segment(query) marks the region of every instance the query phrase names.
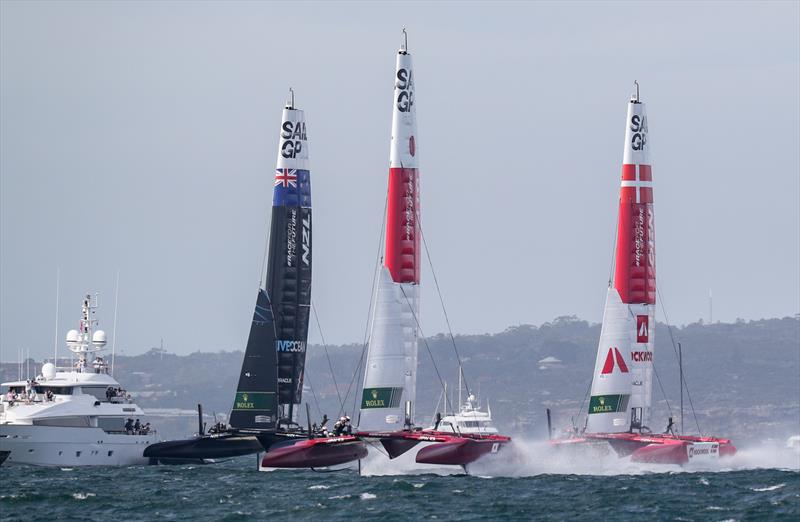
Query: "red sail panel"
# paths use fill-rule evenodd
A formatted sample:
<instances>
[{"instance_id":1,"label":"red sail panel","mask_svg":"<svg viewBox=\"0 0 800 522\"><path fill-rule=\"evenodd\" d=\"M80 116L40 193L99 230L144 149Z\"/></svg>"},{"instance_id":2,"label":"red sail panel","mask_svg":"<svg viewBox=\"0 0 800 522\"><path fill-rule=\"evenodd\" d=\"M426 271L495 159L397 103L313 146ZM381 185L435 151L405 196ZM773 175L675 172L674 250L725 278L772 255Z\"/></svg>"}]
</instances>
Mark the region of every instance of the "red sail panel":
<instances>
[{"instance_id":1,"label":"red sail panel","mask_svg":"<svg viewBox=\"0 0 800 522\"><path fill-rule=\"evenodd\" d=\"M420 214L418 191L418 171L414 168L390 168L388 198L385 255L384 264L388 268L394 282L399 283L420 283L420 243L417 219Z\"/></svg>"},{"instance_id":2,"label":"red sail panel","mask_svg":"<svg viewBox=\"0 0 800 522\"><path fill-rule=\"evenodd\" d=\"M625 164L622 170L622 185L620 191L620 201L614 285L624 303L631 304L635 303L654 304L656 297L655 248L653 216L653 199L651 166L647 165Z\"/></svg>"}]
</instances>

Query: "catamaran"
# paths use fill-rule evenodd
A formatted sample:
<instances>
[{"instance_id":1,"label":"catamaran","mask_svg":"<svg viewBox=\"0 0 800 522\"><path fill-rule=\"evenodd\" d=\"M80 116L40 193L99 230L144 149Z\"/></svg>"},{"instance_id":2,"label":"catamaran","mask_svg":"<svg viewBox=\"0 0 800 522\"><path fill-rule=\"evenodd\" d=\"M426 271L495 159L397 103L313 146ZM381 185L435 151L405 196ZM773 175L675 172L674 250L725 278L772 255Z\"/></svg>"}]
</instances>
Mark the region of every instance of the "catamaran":
<instances>
[{"instance_id":1,"label":"catamaran","mask_svg":"<svg viewBox=\"0 0 800 522\"><path fill-rule=\"evenodd\" d=\"M554 441L557 446L590 444L606 441L620 457L630 456L633 461L675 464L680 464L732 455L737 451L729 440L715 437L689 436L676 433L671 418L665 433L653 433L647 425L651 419L654 348L656 286L652 167L645 105L640 100L638 82L636 92L631 98L627 112L614 267L614 271L608 287L602 326L594 371L585 429L580 436Z\"/></svg>"},{"instance_id":2,"label":"catamaran","mask_svg":"<svg viewBox=\"0 0 800 522\"><path fill-rule=\"evenodd\" d=\"M295 108L293 92L282 114L277 162L274 179L273 200L266 273L259 284L255 308L230 419L230 426L221 427L211 434L200 433L192 439L160 443L148 448L146 455L158 460L220 458L266 451L259 465L264 468L290 468L323 467L346 463L367 455L364 442L350 435L328 437L313 429L309 417L307 428L300 425L295 407L301 403L311 298L312 258L311 228L312 224L310 172L308 140L304 111Z\"/></svg>"},{"instance_id":3,"label":"catamaran","mask_svg":"<svg viewBox=\"0 0 800 522\"><path fill-rule=\"evenodd\" d=\"M389 458L394 459L417 447L412 455L416 464L434 464L446 466L465 466L487 453L495 452L510 439L497 434L459 432L453 425L449 431L440 431L438 425L426 430L414 427L413 412L416 396L419 330L420 274L420 244L419 175L414 73L412 59L405 40L397 55L396 61L389 177L385 224L385 247L382 265L379 269L361 399L358 435L367 440L379 440Z\"/></svg>"}]
</instances>

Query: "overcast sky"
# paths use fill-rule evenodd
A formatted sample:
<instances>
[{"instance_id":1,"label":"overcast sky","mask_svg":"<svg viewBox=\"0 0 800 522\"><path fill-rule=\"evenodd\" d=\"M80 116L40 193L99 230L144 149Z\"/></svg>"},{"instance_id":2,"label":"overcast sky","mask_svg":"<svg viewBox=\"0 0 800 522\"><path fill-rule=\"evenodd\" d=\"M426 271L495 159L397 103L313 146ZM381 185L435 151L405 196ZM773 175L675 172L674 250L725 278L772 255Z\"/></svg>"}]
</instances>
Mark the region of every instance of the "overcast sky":
<instances>
[{"instance_id":1,"label":"overcast sky","mask_svg":"<svg viewBox=\"0 0 800 522\"><path fill-rule=\"evenodd\" d=\"M394 62L404 26L415 62L423 228L455 333L492 333L520 323L538 324L569 313L600 322L613 247L626 105L636 79L648 111L654 175L658 281L671 321L680 324L708 318L708 292L713 289L715 321L792 315L800 312L800 107L800 10L798 2L758 3L413 3L1 2L0 155L1 178L0 359L14 361L21 346L38 359L52 353L55 324L56 270L60 269L59 345L67 329L76 327L84 291L100 292L100 325L111 333L115 276L120 271L118 348L132 355L163 342L174 353L242 349L249 329L267 230L281 111L289 85L295 88L297 105L306 110L311 151L314 216L314 299L328 343L362 341L387 181ZM422 327L426 336L446 330L428 266L423 269ZM320 340L314 326L309 341Z\"/></svg>"}]
</instances>

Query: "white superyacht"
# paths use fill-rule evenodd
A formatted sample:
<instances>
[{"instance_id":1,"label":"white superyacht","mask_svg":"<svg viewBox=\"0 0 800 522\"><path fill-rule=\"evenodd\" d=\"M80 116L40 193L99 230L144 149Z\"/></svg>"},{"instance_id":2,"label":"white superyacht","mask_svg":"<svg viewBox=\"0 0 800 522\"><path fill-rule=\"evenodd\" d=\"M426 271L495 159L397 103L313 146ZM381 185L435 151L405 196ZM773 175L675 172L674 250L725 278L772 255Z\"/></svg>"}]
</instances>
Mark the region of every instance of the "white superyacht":
<instances>
[{"instance_id":1,"label":"white superyacht","mask_svg":"<svg viewBox=\"0 0 800 522\"><path fill-rule=\"evenodd\" d=\"M137 465L149 463L143 455L144 448L156 441L156 431L141 423L145 413L132 401L130 396L109 373L107 364L101 355L106 343L106 332L95 328L97 321L94 316L97 307L89 294L84 298L79 329L69 331L66 337L67 347L78 359L72 367L58 368L51 362L42 366L40 375L34 380L24 380L2 383L2 400L0 404L0 455L5 455L5 464L20 464L56 466L115 465Z\"/></svg>"}]
</instances>

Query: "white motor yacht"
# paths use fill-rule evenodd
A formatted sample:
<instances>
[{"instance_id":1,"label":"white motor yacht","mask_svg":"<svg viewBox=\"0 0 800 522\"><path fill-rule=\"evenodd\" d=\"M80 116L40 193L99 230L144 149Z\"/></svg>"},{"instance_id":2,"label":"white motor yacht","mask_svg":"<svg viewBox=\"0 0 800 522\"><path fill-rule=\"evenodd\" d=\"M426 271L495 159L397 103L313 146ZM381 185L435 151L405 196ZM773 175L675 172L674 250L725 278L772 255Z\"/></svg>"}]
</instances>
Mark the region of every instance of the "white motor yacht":
<instances>
[{"instance_id":1,"label":"white motor yacht","mask_svg":"<svg viewBox=\"0 0 800 522\"><path fill-rule=\"evenodd\" d=\"M68 331L66 339L68 348L78 359L72 367L58 368L52 363L45 363L36 379L2 383L2 400L0 404L0 454L7 456L4 463L56 466L115 465L136 465L149 463L143 455L144 448L156 441L156 432L147 425L142 423L145 413L132 401L131 397L109 373L108 365L100 354L106 345L106 332L94 329L97 322L93 317L97 308L89 294L84 298L79 329Z\"/></svg>"},{"instance_id":2,"label":"white motor yacht","mask_svg":"<svg viewBox=\"0 0 800 522\"><path fill-rule=\"evenodd\" d=\"M465 402L461 404L458 412L450 414L445 414L442 418L437 428L433 426L429 428L444 432L452 431L464 434L481 434L485 435L498 434L498 430L492 425L491 408L487 406L487 412L481 411L476 398L474 394L469 394Z\"/></svg>"}]
</instances>

